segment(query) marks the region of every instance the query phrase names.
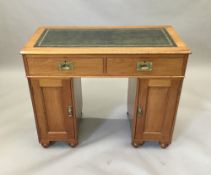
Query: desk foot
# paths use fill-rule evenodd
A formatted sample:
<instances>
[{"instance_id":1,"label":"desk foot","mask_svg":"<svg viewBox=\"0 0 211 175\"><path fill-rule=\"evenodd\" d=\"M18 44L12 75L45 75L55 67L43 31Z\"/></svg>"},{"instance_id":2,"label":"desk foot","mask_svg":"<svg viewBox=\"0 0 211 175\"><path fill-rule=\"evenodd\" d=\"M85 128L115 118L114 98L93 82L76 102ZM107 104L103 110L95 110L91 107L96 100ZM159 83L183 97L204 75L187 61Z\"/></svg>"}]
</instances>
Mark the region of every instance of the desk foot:
<instances>
[{"instance_id":1,"label":"desk foot","mask_svg":"<svg viewBox=\"0 0 211 175\"><path fill-rule=\"evenodd\" d=\"M132 142L133 147L138 148L138 147L143 145L145 142L143 141L139 142Z\"/></svg>"},{"instance_id":2,"label":"desk foot","mask_svg":"<svg viewBox=\"0 0 211 175\"><path fill-rule=\"evenodd\" d=\"M73 148L77 146L78 142L76 141L70 141L72 142L68 142L68 145L72 147Z\"/></svg>"},{"instance_id":3,"label":"desk foot","mask_svg":"<svg viewBox=\"0 0 211 175\"><path fill-rule=\"evenodd\" d=\"M51 144L51 142L49 141L45 141L47 142L41 142L42 147L44 148L48 148Z\"/></svg>"},{"instance_id":4,"label":"desk foot","mask_svg":"<svg viewBox=\"0 0 211 175\"><path fill-rule=\"evenodd\" d=\"M164 149L168 147L170 145L168 143L164 143L160 142L159 145L160 143L160 147Z\"/></svg>"}]
</instances>

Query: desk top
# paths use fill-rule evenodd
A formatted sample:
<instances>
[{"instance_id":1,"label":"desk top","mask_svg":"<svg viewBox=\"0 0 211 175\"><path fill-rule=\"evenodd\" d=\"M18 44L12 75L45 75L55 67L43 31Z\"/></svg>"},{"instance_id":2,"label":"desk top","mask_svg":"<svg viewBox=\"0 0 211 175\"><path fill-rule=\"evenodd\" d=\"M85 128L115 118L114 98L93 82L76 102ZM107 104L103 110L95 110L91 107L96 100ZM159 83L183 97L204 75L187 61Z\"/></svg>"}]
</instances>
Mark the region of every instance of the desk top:
<instances>
[{"instance_id":1,"label":"desk top","mask_svg":"<svg viewBox=\"0 0 211 175\"><path fill-rule=\"evenodd\" d=\"M135 27L40 27L35 33L20 53L25 54L125 54L129 53L133 54L160 53L189 53L190 51L182 41L171 26L154 26L144 27L139 26Z\"/></svg>"},{"instance_id":2,"label":"desk top","mask_svg":"<svg viewBox=\"0 0 211 175\"><path fill-rule=\"evenodd\" d=\"M176 47L176 45L172 39L168 34L165 28L130 28L126 29L126 28L119 29L113 28L115 29L46 29L42 34L36 43L34 47Z\"/></svg>"}]
</instances>

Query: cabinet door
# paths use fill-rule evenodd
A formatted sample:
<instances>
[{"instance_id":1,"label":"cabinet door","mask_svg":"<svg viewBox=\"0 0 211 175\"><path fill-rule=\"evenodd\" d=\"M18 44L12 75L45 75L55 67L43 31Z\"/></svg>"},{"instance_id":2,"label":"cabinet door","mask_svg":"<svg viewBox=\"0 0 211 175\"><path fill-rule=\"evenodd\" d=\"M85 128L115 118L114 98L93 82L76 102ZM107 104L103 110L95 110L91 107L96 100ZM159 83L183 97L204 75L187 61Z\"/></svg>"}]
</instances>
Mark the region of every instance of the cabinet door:
<instances>
[{"instance_id":1,"label":"cabinet door","mask_svg":"<svg viewBox=\"0 0 211 175\"><path fill-rule=\"evenodd\" d=\"M33 104L35 110L37 127L39 138L41 144L47 144L51 141L55 141L59 140L68 141L75 138L74 133L75 135L74 127L75 120L74 111L72 100L71 85L71 80L51 79L31 79L32 93Z\"/></svg>"},{"instance_id":2,"label":"cabinet door","mask_svg":"<svg viewBox=\"0 0 211 175\"><path fill-rule=\"evenodd\" d=\"M140 79L139 82L138 105L136 121L136 130L135 139L140 141L151 140L156 140L161 142L159 143L164 143L169 144L170 142L174 124L175 116L176 114L179 97L181 87L182 79L173 78L171 79Z\"/></svg>"}]
</instances>

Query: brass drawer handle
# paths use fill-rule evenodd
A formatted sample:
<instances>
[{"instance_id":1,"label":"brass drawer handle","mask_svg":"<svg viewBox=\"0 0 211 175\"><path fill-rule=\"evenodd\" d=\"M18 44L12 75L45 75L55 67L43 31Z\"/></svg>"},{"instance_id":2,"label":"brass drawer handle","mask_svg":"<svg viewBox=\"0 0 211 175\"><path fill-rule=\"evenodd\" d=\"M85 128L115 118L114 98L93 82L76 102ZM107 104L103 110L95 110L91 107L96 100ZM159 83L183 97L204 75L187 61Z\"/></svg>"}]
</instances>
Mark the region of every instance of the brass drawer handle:
<instances>
[{"instance_id":1,"label":"brass drawer handle","mask_svg":"<svg viewBox=\"0 0 211 175\"><path fill-rule=\"evenodd\" d=\"M152 62L146 61L142 61L144 62L137 62L136 69L138 71L152 71Z\"/></svg>"},{"instance_id":2,"label":"brass drawer handle","mask_svg":"<svg viewBox=\"0 0 211 175\"><path fill-rule=\"evenodd\" d=\"M72 62L67 62L66 59L63 63L59 63L59 65L58 66L60 71L64 71L73 70L74 68L74 66Z\"/></svg>"}]
</instances>

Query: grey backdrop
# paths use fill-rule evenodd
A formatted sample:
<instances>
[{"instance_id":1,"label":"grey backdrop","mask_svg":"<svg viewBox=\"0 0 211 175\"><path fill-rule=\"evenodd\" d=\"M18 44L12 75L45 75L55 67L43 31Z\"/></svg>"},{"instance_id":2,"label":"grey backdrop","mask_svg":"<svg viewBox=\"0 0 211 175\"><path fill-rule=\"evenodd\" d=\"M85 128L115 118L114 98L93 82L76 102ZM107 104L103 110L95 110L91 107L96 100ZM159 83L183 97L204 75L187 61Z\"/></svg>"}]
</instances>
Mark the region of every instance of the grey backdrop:
<instances>
[{"instance_id":1,"label":"grey backdrop","mask_svg":"<svg viewBox=\"0 0 211 175\"><path fill-rule=\"evenodd\" d=\"M8 175L51 174L87 174L95 175L104 174L125 175L130 174L146 175L150 174L195 175L201 174L210 175L211 171L211 131L210 127L211 119L211 60L211 19L211 0L205 0L108 0L5 0L0 0L0 174ZM20 50L38 26L45 25L161 25L163 24L171 24L191 49L193 53L190 57L187 70L180 102L174 134L173 142L169 148L162 151L156 143L147 143L141 148L135 149L130 146L130 129L126 116L127 79L108 79L88 78L82 80L83 90L83 109L84 119L81 126L79 136L79 146L73 150L63 143L57 143L45 151L38 143L31 102L21 56L19 54Z\"/></svg>"}]
</instances>

